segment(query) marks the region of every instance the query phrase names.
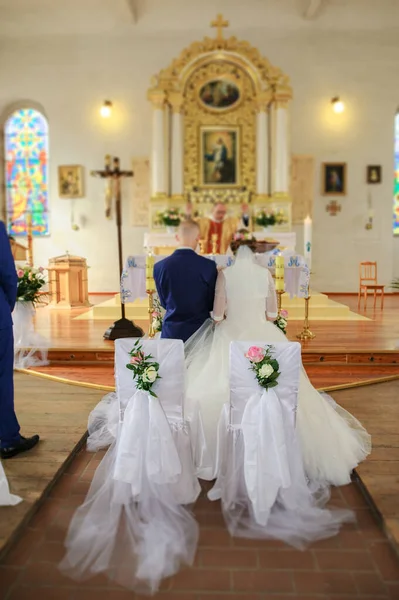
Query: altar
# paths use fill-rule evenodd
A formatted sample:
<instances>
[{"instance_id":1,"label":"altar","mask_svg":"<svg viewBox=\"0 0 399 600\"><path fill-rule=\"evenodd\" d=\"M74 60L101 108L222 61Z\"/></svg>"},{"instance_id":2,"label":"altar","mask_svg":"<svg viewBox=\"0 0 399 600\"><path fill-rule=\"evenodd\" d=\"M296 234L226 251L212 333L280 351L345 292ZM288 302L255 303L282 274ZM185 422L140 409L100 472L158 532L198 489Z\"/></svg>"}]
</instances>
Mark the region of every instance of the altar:
<instances>
[{"instance_id":1,"label":"altar","mask_svg":"<svg viewBox=\"0 0 399 600\"><path fill-rule=\"evenodd\" d=\"M143 244L145 249L156 255L163 255L163 256L171 254L177 246L177 243L175 233L157 232L149 232L144 235L144 242ZM277 241L281 250L288 250L295 254L296 240L296 234L292 232L266 233L260 231L258 232L252 232L254 237L259 240L264 240L266 237Z\"/></svg>"},{"instance_id":2,"label":"altar","mask_svg":"<svg viewBox=\"0 0 399 600\"><path fill-rule=\"evenodd\" d=\"M194 42L153 78L147 97L153 106L151 165L151 185L149 215L149 230L144 241L145 248L159 255L170 254L176 243L173 234L166 232L187 216L197 220L208 218L216 204L226 204L227 216L240 222L245 210L245 226L259 239L271 238L279 241L279 246L295 252L295 235L292 231L292 201L290 195L290 182L289 105L292 98L292 91L288 76L279 68L273 65L246 41L223 35L228 23L219 15L210 25L216 30L216 36Z\"/></svg>"},{"instance_id":3,"label":"altar","mask_svg":"<svg viewBox=\"0 0 399 600\"><path fill-rule=\"evenodd\" d=\"M256 263L269 270L275 276L276 256L280 254L284 257L284 270L285 292L291 297L305 298L309 290L309 285L310 273L303 257L288 250L282 252L274 251L256 255L255 258ZM143 254L136 256L130 256L126 259L121 280L121 289L120 298L123 303L133 303L138 300L142 300L147 297L146 288L146 258ZM234 256L226 255L206 255L205 258L215 261L218 267L223 268L228 268L234 264ZM162 260L163 256L155 256L155 262Z\"/></svg>"}]
</instances>

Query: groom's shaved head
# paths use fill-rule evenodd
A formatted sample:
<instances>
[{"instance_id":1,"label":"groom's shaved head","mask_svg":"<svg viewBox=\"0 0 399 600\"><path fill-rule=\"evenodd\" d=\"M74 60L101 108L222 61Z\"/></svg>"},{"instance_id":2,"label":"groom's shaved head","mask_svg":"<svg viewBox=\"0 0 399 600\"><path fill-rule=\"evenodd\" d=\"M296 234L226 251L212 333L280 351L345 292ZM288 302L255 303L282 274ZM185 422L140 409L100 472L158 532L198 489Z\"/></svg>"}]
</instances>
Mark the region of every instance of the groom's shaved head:
<instances>
[{"instance_id":1,"label":"groom's shaved head","mask_svg":"<svg viewBox=\"0 0 399 600\"><path fill-rule=\"evenodd\" d=\"M191 220L184 220L179 226L176 236L180 246L186 246L195 249L197 246L199 239L200 230L199 226L195 221Z\"/></svg>"}]
</instances>

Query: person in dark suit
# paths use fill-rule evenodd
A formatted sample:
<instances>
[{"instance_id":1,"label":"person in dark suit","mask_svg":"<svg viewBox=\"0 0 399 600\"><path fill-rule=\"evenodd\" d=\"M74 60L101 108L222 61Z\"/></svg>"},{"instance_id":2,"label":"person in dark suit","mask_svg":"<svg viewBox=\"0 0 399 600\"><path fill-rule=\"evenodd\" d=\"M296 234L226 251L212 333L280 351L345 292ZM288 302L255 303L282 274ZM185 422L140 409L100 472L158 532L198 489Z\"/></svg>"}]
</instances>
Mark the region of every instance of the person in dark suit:
<instances>
[{"instance_id":1,"label":"person in dark suit","mask_svg":"<svg viewBox=\"0 0 399 600\"><path fill-rule=\"evenodd\" d=\"M4 223L0 221L0 457L4 459L11 458L34 447L39 442L39 436L36 435L30 438L25 438L20 435L20 427L14 409L14 392L13 377L14 347L12 319L11 314L15 305L17 294L17 276L9 240Z\"/></svg>"},{"instance_id":2,"label":"person in dark suit","mask_svg":"<svg viewBox=\"0 0 399 600\"><path fill-rule=\"evenodd\" d=\"M184 221L180 226L177 235L179 247L172 255L156 263L154 267L154 276L160 303L166 311L161 334L161 338L180 339L184 342L192 336L210 316L213 308L217 275L217 268L215 262L199 255L195 252L199 239L199 225L193 221Z\"/></svg>"}]
</instances>

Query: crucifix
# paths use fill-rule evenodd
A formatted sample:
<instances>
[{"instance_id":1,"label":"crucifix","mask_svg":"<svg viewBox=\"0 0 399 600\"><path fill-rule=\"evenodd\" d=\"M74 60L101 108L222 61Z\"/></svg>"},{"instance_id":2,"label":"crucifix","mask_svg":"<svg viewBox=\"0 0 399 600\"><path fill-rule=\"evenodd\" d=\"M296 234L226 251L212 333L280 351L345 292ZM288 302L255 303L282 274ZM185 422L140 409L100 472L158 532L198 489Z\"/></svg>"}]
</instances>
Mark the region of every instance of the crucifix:
<instances>
[{"instance_id":1,"label":"crucifix","mask_svg":"<svg viewBox=\"0 0 399 600\"><path fill-rule=\"evenodd\" d=\"M112 184L113 195L115 199L115 206L117 230L118 246L119 272L120 282L122 278L123 268L122 237L122 221L121 198L121 178L133 177L133 171L121 171L119 158L114 157L112 168L111 165L111 156L107 155L105 158L105 166L103 170L91 171L92 176L105 179ZM135 338L144 336L144 332L125 316L125 305L121 299L121 318L108 328L104 334L104 338L111 340L130 337Z\"/></svg>"},{"instance_id":2,"label":"crucifix","mask_svg":"<svg viewBox=\"0 0 399 600\"><path fill-rule=\"evenodd\" d=\"M218 14L216 20L212 21L210 26L217 29L217 34L216 39L220 41L224 40L223 39L223 29L228 27L230 23L226 20L224 20L222 14Z\"/></svg>"},{"instance_id":3,"label":"crucifix","mask_svg":"<svg viewBox=\"0 0 399 600\"><path fill-rule=\"evenodd\" d=\"M331 200L329 204L326 206L326 210L330 215L331 216L336 216L341 210L341 205L335 200Z\"/></svg>"}]
</instances>

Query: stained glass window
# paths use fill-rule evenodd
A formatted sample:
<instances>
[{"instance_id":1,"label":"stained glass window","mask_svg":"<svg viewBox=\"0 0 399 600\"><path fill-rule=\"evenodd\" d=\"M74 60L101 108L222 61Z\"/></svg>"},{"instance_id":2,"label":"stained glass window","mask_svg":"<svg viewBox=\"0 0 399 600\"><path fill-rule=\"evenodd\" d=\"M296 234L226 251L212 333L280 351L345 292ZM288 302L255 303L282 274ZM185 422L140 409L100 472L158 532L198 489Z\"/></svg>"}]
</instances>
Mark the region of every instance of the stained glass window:
<instances>
[{"instance_id":1,"label":"stained glass window","mask_svg":"<svg viewBox=\"0 0 399 600\"><path fill-rule=\"evenodd\" d=\"M11 235L27 235L27 224L30 218L32 225L32 233L36 236L49 235L48 188L48 123L44 116L36 110L29 108L25 108L14 111L7 120L5 126L5 165L6 203L8 230Z\"/></svg>"},{"instance_id":2,"label":"stained glass window","mask_svg":"<svg viewBox=\"0 0 399 600\"><path fill-rule=\"evenodd\" d=\"M399 108L395 117L395 139L394 162L394 195L393 218L393 234L399 236Z\"/></svg>"}]
</instances>

